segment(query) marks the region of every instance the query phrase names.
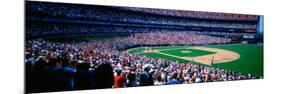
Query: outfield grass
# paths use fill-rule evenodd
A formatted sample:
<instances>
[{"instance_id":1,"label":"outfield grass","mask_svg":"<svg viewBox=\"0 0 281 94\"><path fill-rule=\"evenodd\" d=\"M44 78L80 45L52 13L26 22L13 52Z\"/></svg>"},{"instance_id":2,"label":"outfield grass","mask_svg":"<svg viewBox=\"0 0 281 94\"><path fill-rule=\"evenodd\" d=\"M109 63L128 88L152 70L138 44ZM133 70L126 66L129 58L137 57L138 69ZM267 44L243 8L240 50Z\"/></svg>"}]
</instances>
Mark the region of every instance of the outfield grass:
<instances>
[{"instance_id":1,"label":"outfield grass","mask_svg":"<svg viewBox=\"0 0 281 94\"><path fill-rule=\"evenodd\" d=\"M244 73L249 73L261 76L263 76L263 46L249 45L225 45L223 46L209 46L207 47L218 48L228 50L230 50L236 52L240 54L240 58L237 60L225 63L217 64L213 65L216 67L227 69L228 69L239 72Z\"/></svg>"},{"instance_id":2,"label":"outfield grass","mask_svg":"<svg viewBox=\"0 0 281 94\"><path fill-rule=\"evenodd\" d=\"M263 46L252 45L248 45L237 44L233 45L214 45L206 46L206 47L223 49L233 51L240 54L240 58L237 60L229 62L217 64L212 65L215 67L216 67L230 70L243 73L249 73L261 76L263 76ZM173 47L156 47L153 49L161 50L166 49L163 53L167 53L166 51L168 51L168 53L169 54L175 54L178 56L184 56L188 55L186 54L181 53L182 50L186 48L187 47L181 46L177 46ZM189 62L189 61L173 57L155 53L145 53L145 55L150 57L161 58L177 61L183 63ZM140 52L141 52L145 49L144 48L140 48L139 50L138 48L133 50L129 53ZM198 51L195 53L199 52L199 54L207 54L210 52L202 52ZM167 49L172 49L170 48L176 48L180 50L168 50ZM195 50L193 49L192 48L193 51L192 52ZM196 56L196 55L196 54L193 55Z\"/></svg>"}]
</instances>

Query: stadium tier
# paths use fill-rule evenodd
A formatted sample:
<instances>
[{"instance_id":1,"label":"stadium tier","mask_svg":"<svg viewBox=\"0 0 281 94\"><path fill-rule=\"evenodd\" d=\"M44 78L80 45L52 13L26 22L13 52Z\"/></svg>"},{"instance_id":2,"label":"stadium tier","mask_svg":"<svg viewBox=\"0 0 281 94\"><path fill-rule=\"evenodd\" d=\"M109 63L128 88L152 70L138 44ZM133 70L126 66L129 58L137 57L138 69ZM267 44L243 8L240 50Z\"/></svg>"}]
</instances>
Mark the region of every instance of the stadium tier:
<instances>
[{"instance_id":1,"label":"stadium tier","mask_svg":"<svg viewBox=\"0 0 281 94\"><path fill-rule=\"evenodd\" d=\"M42 34L46 35L55 33L60 34L64 31L67 31L67 33L94 33L113 32L111 33L120 32L145 32L158 31L163 29L172 31L183 30L210 31L214 31L233 32L238 33L248 31L255 32L257 28L258 18L259 17L251 15L233 14L222 13L202 12L186 11L170 10L158 9L136 8L130 8L107 6L97 6L69 4L55 3L29 2L27 2L26 11L27 28L27 32L34 32L38 31L37 34L32 34L33 36ZM100 30L100 28L107 28L110 30ZM65 27L61 25L68 25Z\"/></svg>"}]
</instances>

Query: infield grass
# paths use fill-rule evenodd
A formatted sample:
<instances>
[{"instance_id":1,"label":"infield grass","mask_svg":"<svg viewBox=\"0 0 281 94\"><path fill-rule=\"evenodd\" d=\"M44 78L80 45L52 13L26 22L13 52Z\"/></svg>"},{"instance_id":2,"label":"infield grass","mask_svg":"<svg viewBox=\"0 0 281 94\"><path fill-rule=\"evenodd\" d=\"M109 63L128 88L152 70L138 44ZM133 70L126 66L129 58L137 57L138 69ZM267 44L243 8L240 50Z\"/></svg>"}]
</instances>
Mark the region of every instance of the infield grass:
<instances>
[{"instance_id":1,"label":"infield grass","mask_svg":"<svg viewBox=\"0 0 281 94\"><path fill-rule=\"evenodd\" d=\"M169 49L160 51L160 52L173 55L183 57L193 57L207 55L211 54L215 54L216 52L207 51L203 50L193 49L179 48L181 49ZM186 52L188 53L185 53Z\"/></svg>"}]
</instances>

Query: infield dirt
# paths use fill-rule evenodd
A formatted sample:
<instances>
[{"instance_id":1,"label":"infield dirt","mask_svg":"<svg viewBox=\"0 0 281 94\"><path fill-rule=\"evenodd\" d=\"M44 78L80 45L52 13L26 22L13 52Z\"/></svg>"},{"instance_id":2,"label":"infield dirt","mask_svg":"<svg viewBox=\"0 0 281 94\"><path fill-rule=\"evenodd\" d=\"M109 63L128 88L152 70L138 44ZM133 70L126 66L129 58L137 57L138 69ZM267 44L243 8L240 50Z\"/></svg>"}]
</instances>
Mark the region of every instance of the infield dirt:
<instances>
[{"instance_id":1,"label":"infield dirt","mask_svg":"<svg viewBox=\"0 0 281 94\"><path fill-rule=\"evenodd\" d=\"M207 51L216 52L215 54L211 54L199 56L193 57L181 57L174 55L169 54L161 52L160 51L162 50L153 50L152 52L160 54L169 56L182 59L195 62L204 64L208 65L220 63L224 63L236 60L240 58L240 55L237 53L232 51L220 49L215 48L201 47L190 47L185 49L194 49ZM148 51L143 51L146 52ZM171 49L173 49L172 47ZM166 48L165 50L167 50Z\"/></svg>"}]
</instances>

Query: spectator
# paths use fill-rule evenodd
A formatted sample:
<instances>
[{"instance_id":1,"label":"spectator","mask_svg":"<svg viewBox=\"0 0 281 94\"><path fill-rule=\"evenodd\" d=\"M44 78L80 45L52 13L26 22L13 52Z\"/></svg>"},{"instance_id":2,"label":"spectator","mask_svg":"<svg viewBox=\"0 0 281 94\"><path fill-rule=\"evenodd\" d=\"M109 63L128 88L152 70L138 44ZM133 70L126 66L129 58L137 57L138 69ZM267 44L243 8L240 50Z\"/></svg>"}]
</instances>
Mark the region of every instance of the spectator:
<instances>
[{"instance_id":1,"label":"spectator","mask_svg":"<svg viewBox=\"0 0 281 94\"><path fill-rule=\"evenodd\" d=\"M180 80L179 82L177 78L178 74L177 73L173 73L172 76L171 81L170 79L167 83L168 85L171 84L180 84Z\"/></svg>"},{"instance_id":2,"label":"spectator","mask_svg":"<svg viewBox=\"0 0 281 94\"><path fill-rule=\"evenodd\" d=\"M128 77L127 76L128 80L127 87L136 87L137 85L136 76L135 72L129 72Z\"/></svg>"},{"instance_id":3,"label":"spectator","mask_svg":"<svg viewBox=\"0 0 281 94\"><path fill-rule=\"evenodd\" d=\"M124 88L125 86L126 79L121 73L123 72L120 70L116 70L116 74L117 73L115 77L114 78L114 88Z\"/></svg>"},{"instance_id":4,"label":"spectator","mask_svg":"<svg viewBox=\"0 0 281 94\"><path fill-rule=\"evenodd\" d=\"M78 64L76 65L77 71L76 69L75 80L75 85L76 87L74 88L79 89L85 89L96 88L94 87L95 85L93 81L93 77L94 75L93 71L91 71L89 70L90 64L83 61L79 61L79 63L77 62Z\"/></svg>"},{"instance_id":5,"label":"spectator","mask_svg":"<svg viewBox=\"0 0 281 94\"><path fill-rule=\"evenodd\" d=\"M144 65L144 72L140 74L140 86L147 86L155 84L153 82L152 74L148 72L151 70L150 69L150 65L148 63L145 67Z\"/></svg>"},{"instance_id":6,"label":"spectator","mask_svg":"<svg viewBox=\"0 0 281 94\"><path fill-rule=\"evenodd\" d=\"M100 65L99 65L95 71L95 81L97 89L109 88L113 88L112 87L114 83L114 78L113 69L111 65L107 63L106 64L104 63Z\"/></svg>"}]
</instances>

